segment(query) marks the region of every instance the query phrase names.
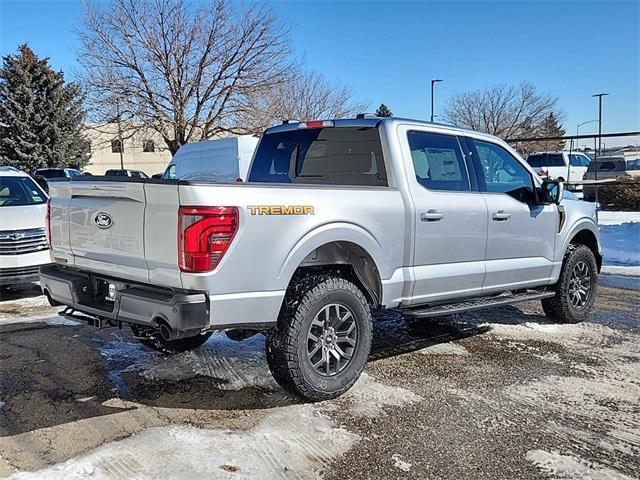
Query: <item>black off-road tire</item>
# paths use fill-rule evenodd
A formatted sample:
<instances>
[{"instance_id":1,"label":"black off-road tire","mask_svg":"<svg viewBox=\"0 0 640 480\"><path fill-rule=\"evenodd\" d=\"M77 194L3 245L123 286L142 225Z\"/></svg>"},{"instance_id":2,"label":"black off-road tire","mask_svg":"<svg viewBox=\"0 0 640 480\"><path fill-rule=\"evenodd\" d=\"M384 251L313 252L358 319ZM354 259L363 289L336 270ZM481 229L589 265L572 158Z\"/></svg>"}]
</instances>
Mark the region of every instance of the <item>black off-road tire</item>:
<instances>
[{"instance_id":1,"label":"black off-road tire","mask_svg":"<svg viewBox=\"0 0 640 480\"><path fill-rule=\"evenodd\" d=\"M294 282L289 288L275 329L269 332L267 343L267 360L271 371L278 384L285 390L307 401L315 402L335 398L347 391L357 381L365 367L371 347L372 329L372 319L370 309L366 298L357 286L345 279L328 275L305 276ZM325 306L339 303L349 309L355 321L357 332L357 338L351 358L342 371L332 376L323 376L314 369L308 356L307 343L312 321Z\"/></svg>"},{"instance_id":2,"label":"black off-road tire","mask_svg":"<svg viewBox=\"0 0 640 480\"><path fill-rule=\"evenodd\" d=\"M140 343L149 348L169 355L176 354L195 349L203 345L211 336L215 332L209 332L190 337L183 338L169 341L162 338L159 333L154 332L149 334L143 338L137 338ZM140 337L142 332L132 325L131 329L135 336Z\"/></svg>"},{"instance_id":3,"label":"black off-road tire","mask_svg":"<svg viewBox=\"0 0 640 480\"><path fill-rule=\"evenodd\" d=\"M570 245L564 257L559 279L555 287L556 296L541 300L544 312L547 318L558 323L573 324L581 322L588 318L596 298L598 285L597 282L597 265L595 257L593 253L587 246L581 245ZM580 308L576 308L571 304L569 291L571 275L574 268L579 262L583 262L589 267L591 275L591 287L588 298L584 306Z\"/></svg>"}]
</instances>

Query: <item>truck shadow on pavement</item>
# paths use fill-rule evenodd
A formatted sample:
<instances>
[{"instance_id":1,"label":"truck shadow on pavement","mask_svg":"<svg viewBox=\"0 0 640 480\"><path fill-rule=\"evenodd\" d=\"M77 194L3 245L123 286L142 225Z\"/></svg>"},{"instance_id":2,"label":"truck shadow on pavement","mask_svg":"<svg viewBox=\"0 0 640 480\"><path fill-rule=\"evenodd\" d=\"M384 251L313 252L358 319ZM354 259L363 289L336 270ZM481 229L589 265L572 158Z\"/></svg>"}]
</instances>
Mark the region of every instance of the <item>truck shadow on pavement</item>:
<instances>
[{"instance_id":1,"label":"truck shadow on pavement","mask_svg":"<svg viewBox=\"0 0 640 480\"><path fill-rule=\"evenodd\" d=\"M299 403L298 399L284 393L271 377L264 354L265 335L260 334L240 342L231 341L223 334L214 335L204 346L191 352L170 356L151 351L134 340L128 330L97 330L83 325L53 326L41 322L7 324L0 327L0 436L11 436L35 430L145 407L178 411L210 411L267 409ZM489 329L482 322L505 322L514 324L544 320L538 315L526 314L514 307L501 307L481 314L465 315L423 320L412 320L393 310L377 316L374 322L374 341L369 361L375 361L420 350L435 345L459 340L481 334Z\"/></svg>"}]
</instances>

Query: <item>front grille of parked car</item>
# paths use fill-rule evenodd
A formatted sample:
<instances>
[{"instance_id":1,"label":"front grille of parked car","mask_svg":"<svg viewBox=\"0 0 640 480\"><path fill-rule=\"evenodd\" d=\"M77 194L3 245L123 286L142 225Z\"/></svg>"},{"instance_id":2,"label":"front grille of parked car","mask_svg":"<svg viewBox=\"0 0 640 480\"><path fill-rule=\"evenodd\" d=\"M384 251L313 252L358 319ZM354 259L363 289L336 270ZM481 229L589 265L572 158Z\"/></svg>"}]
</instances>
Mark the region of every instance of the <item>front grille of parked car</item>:
<instances>
[{"instance_id":1,"label":"front grille of parked car","mask_svg":"<svg viewBox=\"0 0 640 480\"><path fill-rule=\"evenodd\" d=\"M48 249L46 236L44 228L35 228L33 229L4 231L0 231L0 255L16 255L30 253Z\"/></svg>"},{"instance_id":2,"label":"front grille of parked car","mask_svg":"<svg viewBox=\"0 0 640 480\"><path fill-rule=\"evenodd\" d=\"M22 267L12 268L0 269L0 278L5 277L25 277L33 275L39 274L39 266L32 266L28 267Z\"/></svg>"}]
</instances>

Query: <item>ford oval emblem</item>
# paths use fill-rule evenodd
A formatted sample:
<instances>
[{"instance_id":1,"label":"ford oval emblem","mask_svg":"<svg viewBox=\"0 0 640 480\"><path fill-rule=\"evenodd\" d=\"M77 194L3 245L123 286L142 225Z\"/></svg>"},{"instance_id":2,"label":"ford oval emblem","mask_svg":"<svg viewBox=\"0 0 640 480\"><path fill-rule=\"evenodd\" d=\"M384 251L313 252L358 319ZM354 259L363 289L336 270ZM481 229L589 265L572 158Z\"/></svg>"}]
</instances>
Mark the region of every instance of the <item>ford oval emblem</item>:
<instances>
[{"instance_id":1,"label":"ford oval emblem","mask_svg":"<svg viewBox=\"0 0 640 480\"><path fill-rule=\"evenodd\" d=\"M102 212L99 213L95 215L94 221L97 226L102 229L107 229L111 227L113 223L113 218L109 214Z\"/></svg>"}]
</instances>

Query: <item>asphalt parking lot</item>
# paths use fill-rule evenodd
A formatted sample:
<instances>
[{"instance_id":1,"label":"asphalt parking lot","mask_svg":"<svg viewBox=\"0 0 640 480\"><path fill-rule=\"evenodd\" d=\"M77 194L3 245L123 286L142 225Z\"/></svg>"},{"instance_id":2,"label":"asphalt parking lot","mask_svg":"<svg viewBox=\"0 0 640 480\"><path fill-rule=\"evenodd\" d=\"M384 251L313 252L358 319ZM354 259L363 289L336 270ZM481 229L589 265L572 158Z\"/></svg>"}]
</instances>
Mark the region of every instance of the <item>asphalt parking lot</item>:
<instances>
[{"instance_id":1,"label":"asphalt parking lot","mask_svg":"<svg viewBox=\"0 0 640 480\"><path fill-rule=\"evenodd\" d=\"M350 393L336 400L306 405L282 392L271 378L264 358L262 334L237 343L216 334L202 349L167 358L136 343L128 330L98 329L60 318L33 287L3 294L0 311L0 477L50 479L201 478L358 478L501 479L538 478L623 479L638 477L640 470L640 291L602 287L591 322L575 325L548 324L538 302L427 321L411 321L392 311L377 318L374 346L366 373Z\"/></svg>"}]
</instances>

